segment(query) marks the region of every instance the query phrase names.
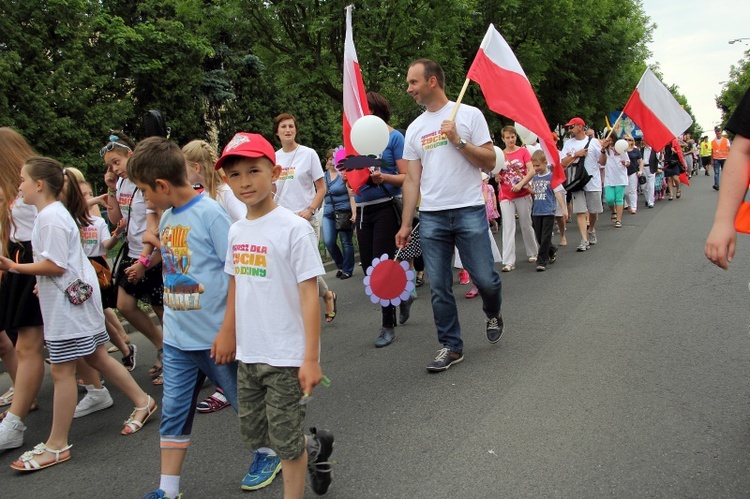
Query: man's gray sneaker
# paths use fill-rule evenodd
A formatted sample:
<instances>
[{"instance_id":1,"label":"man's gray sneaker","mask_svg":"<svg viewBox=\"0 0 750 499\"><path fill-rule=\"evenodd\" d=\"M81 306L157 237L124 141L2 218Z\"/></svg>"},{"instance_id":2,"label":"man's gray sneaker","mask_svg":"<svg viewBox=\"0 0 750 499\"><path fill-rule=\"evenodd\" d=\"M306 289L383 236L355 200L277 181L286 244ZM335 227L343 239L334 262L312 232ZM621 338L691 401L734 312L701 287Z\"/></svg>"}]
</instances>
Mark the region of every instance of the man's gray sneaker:
<instances>
[{"instance_id":1,"label":"man's gray sneaker","mask_svg":"<svg viewBox=\"0 0 750 499\"><path fill-rule=\"evenodd\" d=\"M588 241L589 245L594 245L598 243L596 233L595 231L589 231L588 234Z\"/></svg>"},{"instance_id":2,"label":"man's gray sneaker","mask_svg":"<svg viewBox=\"0 0 750 499\"><path fill-rule=\"evenodd\" d=\"M586 240L581 240L581 241L576 250L576 251L580 252L587 251L589 248L589 242Z\"/></svg>"},{"instance_id":3,"label":"man's gray sneaker","mask_svg":"<svg viewBox=\"0 0 750 499\"><path fill-rule=\"evenodd\" d=\"M495 317L491 317L487 318L486 327L486 335L489 342L493 344L497 343L503 335L504 325L502 315ZM536 268L539 270L539 267Z\"/></svg>"}]
</instances>

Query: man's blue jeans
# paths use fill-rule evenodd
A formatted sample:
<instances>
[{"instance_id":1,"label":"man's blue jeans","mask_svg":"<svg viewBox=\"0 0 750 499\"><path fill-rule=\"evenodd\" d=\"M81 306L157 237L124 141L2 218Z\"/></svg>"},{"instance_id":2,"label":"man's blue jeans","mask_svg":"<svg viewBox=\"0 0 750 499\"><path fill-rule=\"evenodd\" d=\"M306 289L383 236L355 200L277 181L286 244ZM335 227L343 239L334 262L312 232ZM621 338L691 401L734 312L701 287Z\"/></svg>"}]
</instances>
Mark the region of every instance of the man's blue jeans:
<instances>
[{"instance_id":1,"label":"man's blue jeans","mask_svg":"<svg viewBox=\"0 0 750 499\"><path fill-rule=\"evenodd\" d=\"M426 271L429 276L433 311L439 342L446 348L455 353L462 353L463 347L455 297L452 290L453 280L452 262L454 254L454 246L458 248L462 264L479 290L483 305L483 311L487 317L499 316L501 307L501 280L499 274L495 272L485 205L438 211L420 211L420 239Z\"/></svg>"},{"instance_id":2,"label":"man's blue jeans","mask_svg":"<svg viewBox=\"0 0 750 499\"><path fill-rule=\"evenodd\" d=\"M713 161L714 175L714 185L719 188L720 183L720 179L721 171L725 162L725 159L716 159Z\"/></svg>"}]
</instances>

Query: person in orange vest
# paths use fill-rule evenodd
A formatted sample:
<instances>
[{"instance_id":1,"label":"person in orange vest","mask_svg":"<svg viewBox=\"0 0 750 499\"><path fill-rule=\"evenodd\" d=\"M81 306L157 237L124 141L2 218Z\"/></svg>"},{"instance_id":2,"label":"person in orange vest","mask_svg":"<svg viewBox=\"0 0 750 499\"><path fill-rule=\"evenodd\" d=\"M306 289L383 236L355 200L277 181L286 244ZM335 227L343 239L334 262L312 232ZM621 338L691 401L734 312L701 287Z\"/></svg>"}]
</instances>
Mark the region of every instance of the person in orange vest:
<instances>
[{"instance_id":1,"label":"person in orange vest","mask_svg":"<svg viewBox=\"0 0 750 499\"><path fill-rule=\"evenodd\" d=\"M712 158L712 162L714 170L714 182L713 189L718 191L719 187L721 171L728 156L731 144L729 140L726 136L726 133L722 131L720 127L716 127L714 130L716 137L711 143Z\"/></svg>"}]
</instances>

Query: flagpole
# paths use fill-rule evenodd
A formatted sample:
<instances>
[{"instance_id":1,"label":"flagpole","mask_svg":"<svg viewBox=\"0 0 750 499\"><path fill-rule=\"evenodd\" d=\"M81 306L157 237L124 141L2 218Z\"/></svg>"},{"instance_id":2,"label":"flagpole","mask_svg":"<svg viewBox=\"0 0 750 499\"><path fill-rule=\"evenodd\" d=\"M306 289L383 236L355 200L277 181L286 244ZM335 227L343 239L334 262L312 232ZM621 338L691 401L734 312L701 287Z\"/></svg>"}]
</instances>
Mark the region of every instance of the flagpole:
<instances>
[{"instance_id":1,"label":"flagpole","mask_svg":"<svg viewBox=\"0 0 750 499\"><path fill-rule=\"evenodd\" d=\"M607 135L604 140L607 140L610 136L614 130L616 126L620 121L624 113L624 107L617 119L614 123L610 129L609 133Z\"/></svg>"},{"instance_id":2,"label":"flagpole","mask_svg":"<svg viewBox=\"0 0 750 499\"><path fill-rule=\"evenodd\" d=\"M449 118L450 121L453 121L455 118L459 108L462 100L470 82L470 78L467 78L464 84L456 101L456 104Z\"/></svg>"}]
</instances>

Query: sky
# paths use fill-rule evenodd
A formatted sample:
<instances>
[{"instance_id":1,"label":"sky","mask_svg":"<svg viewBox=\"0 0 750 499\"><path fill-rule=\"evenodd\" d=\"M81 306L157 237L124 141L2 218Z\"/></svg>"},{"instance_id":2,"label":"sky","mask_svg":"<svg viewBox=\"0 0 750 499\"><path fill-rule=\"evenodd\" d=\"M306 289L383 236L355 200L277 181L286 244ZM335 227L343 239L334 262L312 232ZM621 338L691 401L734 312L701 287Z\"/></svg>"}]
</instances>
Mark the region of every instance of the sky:
<instances>
[{"instance_id":1,"label":"sky","mask_svg":"<svg viewBox=\"0 0 750 499\"><path fill-rule=\"evenodd\" d=\"M710 130L721 121L721 113L715 103L715 97L721 92L722 82L728 79L731 66L738 63L746 50L750 49L750 39L732 44L727 41L739 38L750 38L750 1L744 0L701 0L642 0L644 11L657 26L653 33L653 40L648 46L652 54L648 64L658 64L667 85L675 84L686 98L698 123L706 130Z\"/></svg>"}]
</instances>

